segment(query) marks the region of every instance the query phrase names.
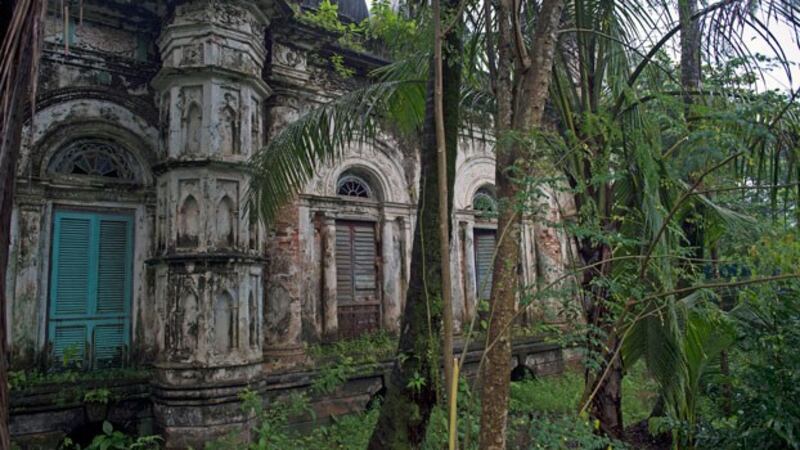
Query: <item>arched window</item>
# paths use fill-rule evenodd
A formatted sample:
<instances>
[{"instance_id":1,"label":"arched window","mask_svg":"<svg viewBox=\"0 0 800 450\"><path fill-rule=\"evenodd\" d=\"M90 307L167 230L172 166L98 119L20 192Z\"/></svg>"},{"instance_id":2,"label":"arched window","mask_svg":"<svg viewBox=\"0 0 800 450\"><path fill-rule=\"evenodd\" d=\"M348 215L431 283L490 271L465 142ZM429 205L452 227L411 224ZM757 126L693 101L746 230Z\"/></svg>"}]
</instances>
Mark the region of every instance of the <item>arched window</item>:
<instances>
[{"instance_id":1,"label":"arched window","mask_svg":"<svg viewBox=\"0 0 800 450\"><path fill-rule=\"evenodd\" d=\"M377 331L381 324L381 309L378 235L379 227L372 217L364 220L335 220L335 235L328 237L334 240L335 248L337 323L339 338L351 338L366 333ZM342 174L337 182L336 191L337 195L358 200L379 200L383 197L375 188L379 183L370 183L370 173L350 170Z\"/></svg>"},{"instance_id":2,"label":"arched window","mask_svg":"<svg viewBox=\"0 0 800 450\"><path fill-rule=\"evenodd\" d=\"M87 138L72 141L57 151L51 159L48 168L48 174L97 177L113 181L131 183L137 183L141 181L141 175L135 158L126 150L105 140L93 138Z\"/></svg>"},{"instance_id":3,"label":"arched window","mask_svg":"<svg viewBox=\"0 0 800 450\"><path fill-rule=\"evenodd\" d=\"M374 199L374 195L368 182L363 178L357 175L349 173L347 173L341 176L337 184L337 195L351 197L370 199Z\"/></svg>"},{"instance_id":4,"label":"arched window","mask_svg":"<svg viewBox=\"0 0 800 450\"><path fill-rule=\"evenodd\" d=\"M473 197L472 206L476 213L483 216L489 216L497 214L497 203L493 187L489 186L484 186L477 190Z\"/></svg>"}]
</instances>

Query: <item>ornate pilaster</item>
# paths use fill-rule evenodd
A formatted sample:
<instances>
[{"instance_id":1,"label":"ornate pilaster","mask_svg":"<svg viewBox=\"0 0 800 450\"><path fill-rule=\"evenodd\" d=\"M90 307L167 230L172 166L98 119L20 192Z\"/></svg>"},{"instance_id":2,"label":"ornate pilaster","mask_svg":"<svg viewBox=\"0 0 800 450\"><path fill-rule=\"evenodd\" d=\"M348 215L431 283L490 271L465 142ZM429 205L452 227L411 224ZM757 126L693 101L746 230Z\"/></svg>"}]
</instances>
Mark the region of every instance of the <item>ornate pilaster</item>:
<instances>
[{"instance_id":1,"label":"ornate pilaster","mask_svg":"<svg viewBox=\"0 0 800 450\"><path fill-rule=\"evenodd\" d=\"M243 165L263 139L263 106L271 91L261 78L265 57L263 38L268 21L262 6L246 1L190 0L176 6L158 41L163 66L152 83L158 94L165 159L159 164L157 185L156 310L164 332L160 339L155 391L156 417L170 447L198 446L207 438L233 430L247 430L242 424L247 421L236 400L239 390L259 379L263 354L263 254L264 232L246 209L249 175ZM198 403L197 398L215 399Z\"/></svg>"}]
</instances>

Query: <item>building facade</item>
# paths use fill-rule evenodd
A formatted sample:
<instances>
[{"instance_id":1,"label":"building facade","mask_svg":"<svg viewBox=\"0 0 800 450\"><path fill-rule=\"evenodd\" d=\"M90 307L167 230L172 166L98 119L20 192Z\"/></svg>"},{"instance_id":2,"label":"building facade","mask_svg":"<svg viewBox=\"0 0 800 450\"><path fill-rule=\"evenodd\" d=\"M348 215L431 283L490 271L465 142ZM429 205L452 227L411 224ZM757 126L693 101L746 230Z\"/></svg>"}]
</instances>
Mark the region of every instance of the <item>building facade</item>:
<instances>
[{"instance_id":1,"label":"building facade","mask_svg":"<svg viewBox=\"0 0 800 450\"><path fill-rule=\"evenodd\" d=\"M149 394L155 426L175 448L239 429L249 420L236 398L243 388L264 385L267 376L303 365L305 346L381 330L398 333L409 270L419 175L418 148L388 134L367 145L353 145L341 159L320 168L296 201L286 207L268 231L246 208L250 177L247 162L252 154L301 114L348 91L369 70L384 63L379 57L340 48L331 34L296 19L301 7L277 0L85 1L62 10L52 4L46 20L46 39L36 103L25 129L12 222L11 263L7 276L12 370L67 368L81 370L143 365L152 369ZM459 330L476 315L478 300L488 296L496 226L492 217L494 160L490 143L465 136L459 149L455 187L453 263L456 326ZM554 231L533 222L522 227L525 283L558 277L566 248ZM338 53L358 75L342 80L330 66L329 55ZM340 7L346 21L366 18L366 4L355 0ZM18 435L33 431L18 423ZM557 219L557 200L552 198L553 219ZM528 319L542 318L540 309Z\"/></svg>"}]
</instances>

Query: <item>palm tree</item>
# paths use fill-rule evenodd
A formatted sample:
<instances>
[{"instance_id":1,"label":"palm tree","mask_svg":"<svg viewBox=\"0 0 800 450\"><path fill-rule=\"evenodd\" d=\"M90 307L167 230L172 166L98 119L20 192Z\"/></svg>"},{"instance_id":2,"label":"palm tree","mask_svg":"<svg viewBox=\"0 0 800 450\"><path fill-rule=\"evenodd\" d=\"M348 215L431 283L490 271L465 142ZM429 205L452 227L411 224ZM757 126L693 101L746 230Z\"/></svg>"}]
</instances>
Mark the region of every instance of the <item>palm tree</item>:
<instances>
[{"instance_id":1,"label":"palm tree","mask_svg":"<svg viewBox=\"0 0 800 450\"><path fill-rule=\"evenodd\" d=\"M705 223L724 222L731 227L743 218L713 203L708 196L694 193L704 178L731 162L738 155L755 155L764 138L765 127L758 127L760 137L736 129L737 137L727 136L734 145L715 155L700 158L694 177L686 179L680 175L678 154L694 154L710 141L700 139L707 129L694 131L685 114L672 114L676 107L670 96L696 95L698 72L694 53L685 55L693 64L685 64L684 84L674 79L672 69L654 59L666 42L684 26L702 20L711 25L708 35L725 43L724 49L708 45L704 50L724 57L723 51L736 50L742 32L734 24L753 20L741 11L743 1L723 1L695 12L688 6L682 19L644 55L633 45L640 41L641 27L654 28L649 9L635 2L621 2L574 0L568 10L574 35L562 39L562 50L551 99L560 119L558 137L546 137L562 170L577 210L574 221L565 225L572 232L580 274L576 280L583 299L588 327L587 347L594 363L587 366L585 391L581 409L588 408L599 421L604 432L616 437L622 436L621 383L625 366L643 357L673 403L684 402L691 371L684 343L687 296L699 288L697 279L673 261L692 260L693 239L681 231L680 223L701 207L706 210ZM776 15L795 24L791 14L797 7L785 2L767 2ZM690 281L677 290L676 280ZM768 118L767 122L779 120L783 114ZM724 37L719 35L732 30L737 32Z\"/></svg>"}]
</instances>

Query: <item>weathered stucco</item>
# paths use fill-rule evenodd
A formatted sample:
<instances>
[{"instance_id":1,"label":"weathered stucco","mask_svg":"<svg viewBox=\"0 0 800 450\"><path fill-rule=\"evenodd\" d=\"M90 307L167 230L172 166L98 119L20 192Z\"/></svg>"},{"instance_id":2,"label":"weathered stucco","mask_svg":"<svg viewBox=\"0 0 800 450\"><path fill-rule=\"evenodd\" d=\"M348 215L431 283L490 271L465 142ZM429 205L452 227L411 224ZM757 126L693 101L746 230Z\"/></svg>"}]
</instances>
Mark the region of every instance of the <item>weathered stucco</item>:
<instances>
[{"instance_id":1,"label":"weathered stucco","mask_svg":"<svg viewBox=\"0 0 800 450\"><path fill-rule=\"evenodd\" d=\"M385 132L372 142L347 148L342 157L321 167L293 203L286 205L268 231L246 207L250 175L245 163L255 150L304 112L339 95L363 80L337 77L323 56L338 49L331 35L292 19L289 5L271 0L187 0L169 8L159 2L95 2L86 0L82 24L74 16L65 35L62 15L49 14L36 110L25 126L12 227L8 284L11 361L14 370L50 367L47 329L54 212L61 210L112 211L131 215L134 225L130 365L152 368L152 418L170 447L201 443L207 438L234 430L243 432L250 417L241 413L237 395L244 387L263 386L303 360L306 345L338 339L336 244L337 220L373 223L376 239L376 296L380 304L380 328L397 333L409 274L419 175L417 144ZM472 199L478 190L494 184L494 163L491 140L465 136L460 143L454 193L452 259L457 331L477 314L473 230L497 228L494 220L473 212ZM50 162L73 142L86 137L110 143L127 158L134 175L126 182L54 172ZM564 238L537 222L525 221L523 231L524 282L551 281L561 275L567 249ZM369 199L337 196L337 184L344 174L356 175L368 183L373 195ZM371 56L347 54L346 62L362 73L384 62ZM554 194L546 199L551 220L557 220L561 205ZM527 320L546 317L539 308Z\"/></svg>"}]
</instances>

